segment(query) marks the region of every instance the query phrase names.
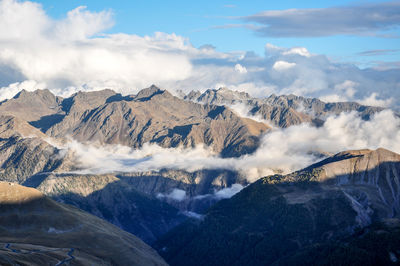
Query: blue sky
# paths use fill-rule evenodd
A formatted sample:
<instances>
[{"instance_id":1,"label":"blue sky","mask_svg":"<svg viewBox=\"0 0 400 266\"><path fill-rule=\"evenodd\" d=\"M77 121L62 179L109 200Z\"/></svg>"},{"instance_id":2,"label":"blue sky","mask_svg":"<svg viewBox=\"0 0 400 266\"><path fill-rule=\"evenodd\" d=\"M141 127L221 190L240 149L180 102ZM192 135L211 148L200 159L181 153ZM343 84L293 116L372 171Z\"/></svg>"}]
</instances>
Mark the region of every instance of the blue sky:
<instances>
[{"instance_id":1,"label":"blue sky","mask_svg":"<svg viewBox=\"0 0 400 266\"><path fill-rule=\"evenodd\" d=\"M38 1L50 16L59 19L65 17L68 11L82 5L87 6L88 10L93 11L112 10L115 24L108 32L113 33L119 32L143 36L152 34L157 31L161 32L172 33L189 38L190 42L196 47L207 44L215 46L217 50L225 52L234 51L253 51L260 55L264 53L264 44L269 43L283 47L290 47L299 46L306 47L311 53L324 54L335 61L356 63L361 67L371 66L378 61L392 62L400 61L400 39L375 36L357 36L353 34L346 35L340 34L332 36L314 37L286 37L262 36L249 29L242 27L220 27L226 25L246 24L240 17L250 16L263 11L274 10L323 8L361 6L388 2L386 1L350 1L346 0L326 1L215 1L96 1L52 1L47 1ZM383 32L395 35L400 35L398 24L393 30ZM380 52L361 55L364 51L374 51L379 50Z\"/></svg>"}]
</instances>

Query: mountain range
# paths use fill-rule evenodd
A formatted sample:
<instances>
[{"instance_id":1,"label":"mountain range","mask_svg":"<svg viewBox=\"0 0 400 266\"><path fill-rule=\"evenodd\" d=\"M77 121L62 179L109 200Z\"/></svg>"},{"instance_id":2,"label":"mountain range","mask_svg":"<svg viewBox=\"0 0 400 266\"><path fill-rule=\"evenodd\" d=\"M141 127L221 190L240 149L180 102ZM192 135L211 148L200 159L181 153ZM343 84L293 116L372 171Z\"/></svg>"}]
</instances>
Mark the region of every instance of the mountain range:
<instances>
[{"instance_id":1,"label":"mountain range","mask_svg":"<svg viewBox=\"0 0 400 266\"><path fill-rule=\"evenodd\" d=\"M222 265L295 264L301 260L309 261L310 254L317 251L329 255L322 257L329 265L329 260L352 260L345 247L350 246L355 255L369 253L371 261L378 263L391 263L400 256L394 236L398 234L400 167L400 155L384 149L346 151L331 156L321 151L321 161L301 170L286 174L277 168L274 175L260 176L254 183L242 172L217 166L195 170L177 167L141 170L88 171L80 160L92 160L90 152L85 153L84 158L68 147L72 143L78 143L84 149L114 147L122 147L137 151L149 145L156 145L166 149L178 149L203 147L216 158L239 160L253 154L260 147L262 138L277 128L286 128L304 123L318 127L323 126L328 115L337 115L343 112L356 112L366 121L384 108L365 106L353 102L327 103L314 98L286 95L255 98L246 93L234 91L225 88L175 95L154 85L133 95L122 95L111 90L76 93L66 98L54 95L49 90L21 91L13 98L0 103L0 177L5 191L18 190L20 195L36 195L41 200L31 200L15 206L28 214L37 209L43 217L36 218L29 231L25 231L27 219L13 214L20 227L13 229L1 224L14 238L0 239L4 244L0 258L5 264L14 261L22 264L34 257L36 265L48 260L53 262L67 260L73 263L135 264L161 265L165 263L156 252L142 242L152 245L170 265ZM51 232L34 230L49 222L46 228L58 228L57 222L48 218L48 214L57 217L76 217L71 226L55 230L63 236L76 242L75 246L60 240L59 245L55 245ZM76 236L88 234L101 236L104 232L114 234L108 238L116 243L112 248L108 241L96 251ZM371 241L376 237L385 246L385 258L359 243ZM86 223L70 238L67 228L76 227L80 219L86 219ZM18 230L50 241L36 241L32 238L24 239ZM138 255L123 257L134 249L145 249L147 254ZM6 200L0 200L0 208L5 208L4 216L11 210ZM392 237L382 239L381 231L387 232ZM102 252L115 252L113 258ZM121 157L120 161L129 164L129 160ZM335 250L334 257L330 257L329 250ZM52 205L48 210L42 208Z\"/></svg>"},{"instance_id":2,"label":"mountain range","mask_svg":"<svg viewBox=\"0 0 400 266\"><path fill-rule=\"evenodd\" d=\"M193 91L183 97L185 99L205 104L227 105L230 106L240 104L244 104L249 114L253 116L258 117L269 122L274 126L283 128L307 122L317 125L321 125L328 114L338 114L342 112L346 112L355 111L359 113L363 119L369 119L372 114L384 110L380 107L364 106L354 102L348 102L326 103L316 98L307 98L300 96L292 95L283 95L277 96L273 94L263 99L251 97L248 93L233 91L223 87L218 89L209 89L202 93L198 91Z\"/></svg>"}]
</instances>

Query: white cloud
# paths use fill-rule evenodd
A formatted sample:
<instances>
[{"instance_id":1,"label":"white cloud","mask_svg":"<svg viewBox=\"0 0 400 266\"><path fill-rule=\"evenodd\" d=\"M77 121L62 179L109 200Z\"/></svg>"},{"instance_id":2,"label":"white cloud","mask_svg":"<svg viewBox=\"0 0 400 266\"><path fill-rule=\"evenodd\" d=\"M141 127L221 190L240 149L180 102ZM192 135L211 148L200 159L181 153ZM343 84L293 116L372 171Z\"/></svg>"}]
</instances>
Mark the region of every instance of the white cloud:
<instances>
[{"instance_id":1,"label":"white cloud","mask_svg":"<svg viewBox=\"0 0 400 266\"><path fill-rule=\"evenodd\" d=\"M334 90L342 92L344 92L345 95L350 98L354 96L356 89L355 89L359 84L356 82L349 80L345 80L343 83L335 85L334 88Z\"/></svg>"},{"instance_id":2,"label":"white cloud","mask_svg":"<svg viewBox=\"0 0 400 266\"><path fill-rule=\"evenodd\" d=\"M181 213L185 215L188 217L196 219L201 220L204 218L204 215L194 212L190 211L185 211Z\"/></svg>"},{"instance_id":3,"label":"white cloud","mask_svg":"<svg viewBox=\"0 0 400 266\"><path fill-rule=\"evenodd\" d=\"M238 72L242 74L247 73L247 69L241 65L240 64L236 64L235 66L235 70Z\"/></svg>"},{"instance_id":4,"label":"white cloud","mask_svg":"<svg viewBox=\"0 0 400 266\"><path fill-rule=\"evenodd\" d=\"M214 196L218 199L223 199L230 198L239 192L244 188L241 184L234 184L230 187L224 188L216 192L215 192Z\"/></svg>"},{"instance_id":5,"label":"white cloud","mask_svg":"<svg viewBox=\"0 0 400 266\"><path fill-rule=\"evenodd\" d=\"M174 188L169 194L158 193L157 198L163 198L172 199L172 200L180 202L186 199L187 198L186 193L184 190Z\"/></svg>"},{"instance_id":6,"label":"white cloud","mask_svg":"<svg viewBox=\"0 0 400 266\"><path fill-rule=\"evenodd\" d=\"M22 90L31 91L33 91L39 89L44 89L46 88L46 84L42 83L37 83L36 81L30 80L25 80L27 81L13 83L6 87L1 87L0 90L0 101L11 98L15 95Z\"/></svg>"},{"instance_id":7,"label":"white cloud","mask_svg":"<svg viewBox=\"0 0 400 266\"><path fill-rule=\"evenodd\" d=\"M210 199L210 198L213 199L218 200L230 198L241 191L241 190L246 187L240 184L236 183L234 184L233 184L229 187L223 188L219 190L214 190L214 193L210 194L206 194L194 196L192 199L193 200L202 200L207 198Z\"/></svg>"},{"instance_id":8,"label":"white cloud","mask_svg":"<svg viewBox=\"0 0 400 266\"><path fill-rule=\"evenodd\" d=\"M348 101L348 98L346 97L341 96L337 94L332 94L328 95L324 95L318 98L321 100L328 103L343 102Z\"/></svg>"},{"instance_id":9,"label":"white cloud","mask_svg":"<svg viewBox=\"0 0 400 266\"><path fill-rule=\"evenodd\" d=\"M67 18L63 20L56 23L54 30L54 34L57 39L70 41L73 40L84 40L113 26L114 22L112 18L112 13L109 11L102 11L98 13L91 12L86 10L86 6L80 6L72 10L67 13Z\"/></svg>"},{"instance_id":10,"label":"white cloud","mask_svg":"<svg viewBox=\"0 0 400 266\"><path fill-rule=\"evenodd\" d=\"M283 52L282 54L285 55L290 55L295 54L300 55L306 57L310 57L311 55L308 50L304 47L296 47L292 48L288 50Z\"/></svg>"},{"instance_id":11,"label":"white cloud","mask_svg":"<svg viewBox=\"0 0 400 266\"><path fill-rule=\"evenodd\" d=\"M19 73L27 80L34 80L41 83L46 83L51 89L72 86L83 88L84 84L91 88L101 87L126 88L141 88L153 83L171 80L177 81L188 77L191 71L191 64L187 55L182 54L182 50L189 49L184 38L171 34L158 33L153 36L140 37L135 35L116 34L110 35L101 32L113 25L112 13L108 11L96 12L87 11L84 7L79 7L69 12L66 18L61 20L52 20L45 13L40 5L30 2L21 2L10 0L2 0L0 4L0 62L7 65L14 71Z\"/></svg>"},{"instance_id":12,"label":"white cloud","mask_svg":"<svg viewBox=\"0 0 400 266\"><path fill-rule=\"evenodd\" d=\"M395 99L391 98L384 100L382 99L378 99L378 93L374 92L373 91L370 96L358 101L360 104L372 106L385 107L390 107L394 100Z\"/></svg>"},{"instance_id":13,"label":"white cloud","mask_svg":"<svg viewBox=\"0 0 400 266\"><path fill-rule=\"evenodd\" d=\"M281 60L280 61L276 61L273 66L273 70L274 69L278 71L283 71L291 68L295 66L296 64L297 63L292 63Z\"/></svg>"},{"instance_id":14,"label":"white cloud","mask_svg":"<svg viewBox=\"0 0 400 266\"><path fill-rule=\"evenodd\" d=\"M259 122L262 122L270 125L273 123L264 119L263 119L261 115L252 115L251 112L251 106L248 105L244 103L239 102L235 102L235 103L229 105L230 110L231 109L237 114L241 117L249 118Z\"/></svg>"},{"instance_id":15,"label":"white cloud","mask_svg":"<svg viewBox=\"0 0 400 266\"><path fill-rule=\"evenodd\" d=\"M45 34L49 29L50 19L46 15L40 4L28 1L22 2L11 0L2 0L0 3L0 40L4 41L15 40L23 40L32 39Z\"/></svg>"}]
</instances>

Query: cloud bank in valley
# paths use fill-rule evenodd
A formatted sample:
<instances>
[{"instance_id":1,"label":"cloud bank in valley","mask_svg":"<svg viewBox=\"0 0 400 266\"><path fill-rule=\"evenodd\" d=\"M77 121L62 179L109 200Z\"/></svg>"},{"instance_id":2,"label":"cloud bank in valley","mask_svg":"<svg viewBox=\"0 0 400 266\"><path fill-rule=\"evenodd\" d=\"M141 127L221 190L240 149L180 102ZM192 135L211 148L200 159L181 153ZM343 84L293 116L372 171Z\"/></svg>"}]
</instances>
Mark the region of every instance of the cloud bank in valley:
<instances>
[{"instance_id":1,"label":"cloud bank in valley","mask_svg":"<svg viewBox=\"0 0 400 266\"><path fill-rule=\"evenodd\" d=\"M212 194L208 194L198 195L191 198L188 197L185 190L183 190L175 188L169 193L159 193L157 194L157 198L171 200L179 202L186 200L202 200L206 198L211 199L218 200L230 198L239 192L244 188L244 186L240 184L232 184L232 186L220 189L221 190L215 190Z\"/></svg>"},{"instance_id":2,"label":"cloud bank in valley","mask_svg":"<svg viewBox=\"0 0 400 266\"><path fill-rule=\"evenodd\" d=\"M165 198L174 200L180 202L186 199L187 199L186 191L179 189L175 188L168 194L158 193L156 198L163 199Z\"/></svg>"},{"instance_id":3,"label":"cloud bank in valley","mask_svg":"<svg viewBox=\"0 0 400 266\"><path fill-rule=\"evenodd\" d=\"M396 117L389 109L376 114L368 121L364 121L354 112L328 117L324 125L318 128L307 124L303 124L283 129L274 129L262 137L260 146L253 154L244 155L239 158L222 158L208 150L206 147L198 146L194 148L163 148L154 144L146 144L140 149L135 150L125 146L111 145L97 147L93 145L85 145L72 140L64 148L72 152L77 161L81 173L138 172L142 171L157 170L165 168L193 171L204 169L225 169L236 170L245 174L250 182L262 176L271 174L278 170L286 173L303 168L321 159L321 154L332 154L351 149L375 149L381 147L400 153L400 118ZM170 197L183 196L174 192Z\"/></svg>"},{"instance_id":4,"label":"cloud bank in valley","mask_svg":"<svg viewBox=\"0 0 400 266\"><path fill-rule=\"evenodd\" d=\"M152 84L171 90L182 90L186 92L193 89L201 90L223 86L236 90L246 91L256 97L265 97L272 93L279 94L287 94L292 93L303 96L320 97L328 101L345 100L354 100L372 104L399 107L400 91L400 69L395 64L377 69L370 68L362 70L352 64L334 63L325 56L313 54L303 47L284 48L266 44L264 56L260 56L250 52L218 52L212 45L205 45L198 48L192 46L189 39L174 34L156 33L152 36L140 36L132 34L106 34L105 31L113 26L114 16L111 11L92 12L83 7L79 7L67 13L65 18L56 20L49 17L41 5L28 1L0 0L0 100L12 97L20 89L33 90L37 88L48 88L59 95L66 96L78 90L92 90L110 88L125 94L133 93ZM397 23L394 16L385 18L387 26ZM385 13L390 9L381 8L377 11ZM278 16L287 19L283 13ZM352 86L343 88L343 84Z\"/></svg>"}]
</instances>

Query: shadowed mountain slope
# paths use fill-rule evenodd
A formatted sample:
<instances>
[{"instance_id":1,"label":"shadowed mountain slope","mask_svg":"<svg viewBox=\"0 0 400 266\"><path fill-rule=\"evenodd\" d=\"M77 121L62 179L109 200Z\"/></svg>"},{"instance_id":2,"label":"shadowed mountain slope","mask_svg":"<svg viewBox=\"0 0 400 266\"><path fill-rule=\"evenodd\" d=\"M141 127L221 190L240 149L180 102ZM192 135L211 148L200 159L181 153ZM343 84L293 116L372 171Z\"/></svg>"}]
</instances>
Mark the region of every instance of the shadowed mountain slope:
<instances>
[{"instance_id":1,"label":"shadowed mountain slope","mask_svg":"<svg viewBox=\"0 0 400 266\"><path fill-rule=\"evenodd\" d=\"M220 199L213 196L214 192L241 182L247 184L243 177L234 172L219 170L204 170L191 173L183 171L171 170L163 170L159 172L132 173L99 175L91 175L44 173L35 175L26 180L23 185L36 188L40 191L58 201L70 204L106 220L115 225L139 237L147 243L152 243L171 229L187 219L187 211L198 212L202 213ZM186 194L181 200L166 196L177 189Z\"/></svg>"},{"instance_id":2,"label":"shadowed mountain slope","mask_svg":"<svg viewBox=\"0 0 400 266\"><path fill-rule=\"evenodd\" d=\"M127 182L112 175L87 175L67 174L54 175L38 175L24 183L29 186L34 186L40 191L58 201L76 206L81 209L106 220L111 223L139 237L147 243L152 243L162 235L180 223L184 221L187 217L170 205L155 198L140 192L133 186ZM34 182L33 178L41 180Z\"/></svg>"},{"instance_id":3,"label":"shadowed mountain slope","mask_svg":"<svg viewBox=\"0 0 400 266\"><path fill-rule=\"evenodd\" d=\"M193 265L262 265L274 263L285 257L295 256L298 251L319 243L331 243L351 236L363 228L388 218L400 217L398 210L400 185L400 155L383 149L373 151L367 150L343 152L303 170L285 176L277 175L265 177L250 185L228 200L220 201L208 211L204 219L185 223L168 234L156 244L161 255L172 265L182 265L189 263Z\"/></svg>"},{"instance_id":4,"label":"shadowed mountain slope","mask_svg":"<svg viewBox=\"0 0 400 266\"><path fill-rule=\"evenodd\" d=\"M98 218L70 206L58 203L50 199L37 190L6 182L0 182L0 241L3 245L0 249L0 261L2 265L13 265L17 263L36 265L66 263L73 265L85 265L89 264L104 265L166 265L156 252L136 237Z\"/></svg>"}]
</instances>

